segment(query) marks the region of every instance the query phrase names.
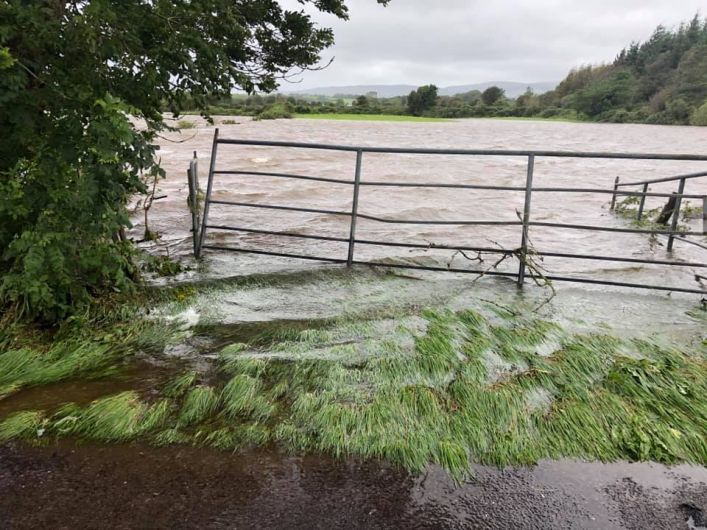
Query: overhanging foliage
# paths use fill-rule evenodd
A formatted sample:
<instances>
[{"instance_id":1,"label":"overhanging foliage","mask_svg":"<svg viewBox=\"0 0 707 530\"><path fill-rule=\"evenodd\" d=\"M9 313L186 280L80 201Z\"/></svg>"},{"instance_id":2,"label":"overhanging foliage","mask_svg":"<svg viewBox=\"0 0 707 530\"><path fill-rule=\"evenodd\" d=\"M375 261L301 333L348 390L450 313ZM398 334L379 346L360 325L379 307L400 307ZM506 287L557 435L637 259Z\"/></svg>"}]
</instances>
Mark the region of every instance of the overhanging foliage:
<instances>
[{"instance_id":1,"label":"overhanging foliage","mask_svg":"<svg viewBox=\"0 0 707 530\"><path fill-rule=\"evenodd\" d=\"M131 259L132 246L119 235L130 222L124 205L133 194L144 192L143 177L163 175L155 157L154 135L163 127L162 108L178 113L186 102L203 110L207 95L227 95L237 88L249 92L274 90L280 78L317 64L320 52L334 41L331 29L318 27L304 10L308 5L341 18L348 17L344 0L301 0L301 10L286 10L274 0L202 0L194 3L169 0L47 0L31 2L11 0L0 3L0 270L0 308L15 307L22 315L51 321L63 317L81 303L104 291L129 289L137 274Z\"/></svg>"}]
</instances>

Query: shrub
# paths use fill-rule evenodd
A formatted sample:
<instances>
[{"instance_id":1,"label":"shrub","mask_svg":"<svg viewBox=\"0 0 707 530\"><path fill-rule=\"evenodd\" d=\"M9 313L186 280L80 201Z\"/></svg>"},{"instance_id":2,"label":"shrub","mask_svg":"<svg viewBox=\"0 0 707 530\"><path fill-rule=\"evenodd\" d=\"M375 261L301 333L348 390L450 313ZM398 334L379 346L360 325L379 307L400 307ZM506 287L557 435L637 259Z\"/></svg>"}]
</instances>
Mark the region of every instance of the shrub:
<instances>
[{"instance_id":1,"label":"shrub","mask_svg":"<svg viewBox=\"0 0 707 530\"><path fill-rule=\"evenodd\" d=\"M700 126L707 126L707 100L703 105L696 109L693 113L690 120L691 125Z\"/></svg>"},{"instance_id":2,"label":"shrub","mask_svg":"<svg viewBox=\"0 0 707 530\"><path fill-rule=\"evenodd\" d=\"M689 122L691 111L692 110L689 104L684 99L678 98L667 103L666 108L666 112L670 118L674 123L686 124Z\"/></svg>"},{"instance_id":3,"label":"shrub","mask_svg":"<svg viewBox=\"0 0 707 530\"><path fill-rule=\"evenodd\" d=\"M268 106L261 111L256 115L256 119L261 120L288 119L291 119L293 116L287 105L284 103L275 103Z\"/></svg>"},{"instance_id":4,"label":"shrub","mask_svg":"<svg viewBox=\"0 0 707 530\"><path fill-rule=\"evenodd\" d=\"M550 118L558 116L562 111L561 109L557 107L552 106L545 109L541 112L539 113L539 117L544 118Z\"/></svg>"},{"instance_id":5,"label":"shrub","mask_svg":"<svg viewBox=\"0 0 707 530\"><path fill-rule=\"evenodd\" d=\"M177 124L178 129L191 129L196 128L196 124L193 122L189 120L183 119L184 120L179 120Z\"/></svg>"}]
</instances>

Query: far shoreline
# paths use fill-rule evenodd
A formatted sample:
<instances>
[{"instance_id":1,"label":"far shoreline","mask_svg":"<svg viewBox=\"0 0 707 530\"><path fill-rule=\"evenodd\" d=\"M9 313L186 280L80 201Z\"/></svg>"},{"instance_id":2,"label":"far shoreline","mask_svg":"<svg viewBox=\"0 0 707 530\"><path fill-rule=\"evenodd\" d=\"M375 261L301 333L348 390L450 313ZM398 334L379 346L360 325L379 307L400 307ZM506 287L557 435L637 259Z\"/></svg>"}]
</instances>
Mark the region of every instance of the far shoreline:
<instances>
[{"instance_id":1,"label":"far shoreline","mask_svg":"<svg viewBox=\"0 0 707 530\"><path fill-rule=\"evenodd\" d=\"M551 122L596 125L638 125L681 128L685 127L692 128L700 126L672 124L659 124L636 122L613 122L595 121L564 117L485 116L448 118L421 116L384 114L314 113L310 114L294 114L289 117L272 118L279 120L286 120L290 119L299 120L340 121L381 122L418 123L447 123L469 120L519 121L528 122ZM248 120L259 121L256 116L236 114L228 114L221 112L208 114L213 118L224 118L228 120L237 118ZM184 118L201 116L198 112L186 111L175 117L167 118L174 121ZM228 125L237 123L227 123L221 122L220 124ZM262 121L273 121L266 119Z\"/></svg>"},{"instance_id":2,"label":"far shoreline","mask_svg":"<svg viewBox=\"0 0 707 530\"><path fill-rule=\"evenodd\" d=\"M598 123L584 120L565 118L518 117L471 117L445 118L421 116L378 114L359 114L337 113L323 113L321 114L294 114L293 119L329 120L346 121L378 121L401 122L453 122L465 120L488 120L521 121L555 122L578 123Z\"/></svg>"},{"instance_id":3,"label":"far shoreline","mask_svg":"<svg viewBox=\"0 0 707 530\"><path fill-rule=\"evenodd\" d=\"M550 122L595 125L632 125L651 126L685 128L700 128L694 125L645 123L641 122L619 122L595 121L564 117L554 117L490 116L447 118L429 117L423 116L372 114L325 113L321 114L294 114L291 119L299 119L342 121L401 122L454 122L468 120L518 121L529 122Z\"/></svg>"}]
</instances>

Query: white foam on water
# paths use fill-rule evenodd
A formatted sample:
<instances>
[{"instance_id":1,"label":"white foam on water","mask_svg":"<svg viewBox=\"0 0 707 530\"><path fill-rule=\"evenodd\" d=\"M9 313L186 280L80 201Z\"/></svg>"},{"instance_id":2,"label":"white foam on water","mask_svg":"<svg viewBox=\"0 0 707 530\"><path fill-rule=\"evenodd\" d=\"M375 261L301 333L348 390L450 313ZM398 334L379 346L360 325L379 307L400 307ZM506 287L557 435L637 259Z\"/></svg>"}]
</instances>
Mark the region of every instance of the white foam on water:
<instances>
[{"instance_id":1,"label":"white foam on water","mask_svg":"<svg viewBox=\"0 0 707 530\"><path fill-rule=\"evenodd\" d=\"M160 315L159 310L155 314L163 320L170 323L178 323L180 331L186 331L196 326L200 320L200 314L194 307L190 307L185 310L175 315Z\"/></svg>"}]
</instances>

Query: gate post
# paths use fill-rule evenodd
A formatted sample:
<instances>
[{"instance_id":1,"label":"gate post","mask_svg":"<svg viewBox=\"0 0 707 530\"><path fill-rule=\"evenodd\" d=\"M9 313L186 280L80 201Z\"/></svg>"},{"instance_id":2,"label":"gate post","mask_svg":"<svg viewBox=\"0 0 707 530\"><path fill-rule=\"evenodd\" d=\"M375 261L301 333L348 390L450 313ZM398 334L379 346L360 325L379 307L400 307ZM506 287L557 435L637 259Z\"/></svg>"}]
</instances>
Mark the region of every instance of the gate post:
<instances>
[{"instance_id":1,"label":"gate post","mask_svg":"<svg viewBox=\"0 0 707 530\"><path fill-rule=\"evenodd\" d=\"M612 195L612 199L610 209L610 211L614 211L617 197L616 191L617 192L619 185L619 180L620 182L619 176L616 176L614 183L614 187L613 189L614 193Z\"/></svg>"},{"instance_id":2,"label":"gate post","mask_svg":"<svg viewBox=\"0 0 707 530\"><path fill-rule=\"evenodd\" d=\"M189 190L189 198L188 205L191 213L192 223L192 228L193 250L195 257L198 257L198 249L200 233L199 202L199 195L198 162L196 150L194 156L187 171Z\"/></svg>"},{"instance_id":3,"label":"gate post","mask_svg":"<svg viewBox=\"0 0 707 530\"><path fill-rule=\"evenodd\" d=\"M349 267L353 264L355 240L357 215L358 208L360 185L363 150L357 150L355 173L353 198L351 218L349 244L348 249L347 266Z\"/></svg>"},{"instance_id":4,"label":"gate post","mask_svg":"<svg viewBox=\"0 0 707 530\"><path fill-rule=\"evenodd\" d=\"M533 180L535 155L529 155L528 158L524 208L522 223L522 236L519 260L520 262L518 274L518 286L522 288L524 282L526 271L526 262L528 247L528 237L530 214Z\"/></svg>"},{"instance_id":5,"label":"gate post","mask_svg":"<svg viewBox=\"0 0 707 530\"><path fill-rule=\"evenodd\" d=\"M204 208L198 245L196 251L196 257L199 258L203 247L208 219L209 210L213 184L215 165L217 151L219 130L217 127L214 133L211 155L207 189L204 201Z\"/></svg>"},{"instance_id":6,"label":"gate post","mask_svg":"<svg viewBox=\"0 0 707 530\"><path fill-rule=\"evenodd\" d=\"M672 252L674 243L674 232L676 232L678 225L682 199L682 195L685 189L686 179L682 178L680 181L678 189L677 196L673 213L672 221L671 226L671 233L669 237L667 249L668 252Z\"/></svg>"},{"instance_id":7,"label":"gate post","mask_svg":"<svg viewBox=\"0 0 707 530\"><path fill-rule=\"evenodd\" d=\"M648 184L644 184L642 193L644 194L641 197L637 214L637 221L641 221L645 205L646 197L646 195L645 195L648 191Z\"/></svg>"}]
</instances>

